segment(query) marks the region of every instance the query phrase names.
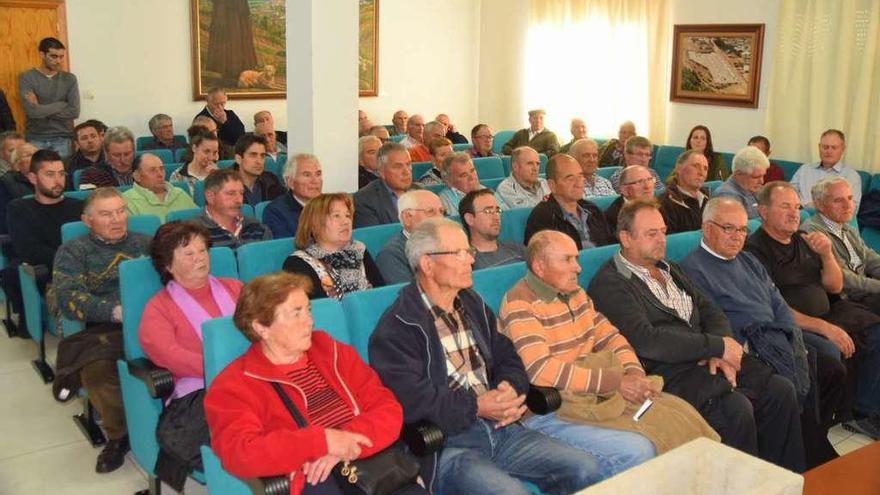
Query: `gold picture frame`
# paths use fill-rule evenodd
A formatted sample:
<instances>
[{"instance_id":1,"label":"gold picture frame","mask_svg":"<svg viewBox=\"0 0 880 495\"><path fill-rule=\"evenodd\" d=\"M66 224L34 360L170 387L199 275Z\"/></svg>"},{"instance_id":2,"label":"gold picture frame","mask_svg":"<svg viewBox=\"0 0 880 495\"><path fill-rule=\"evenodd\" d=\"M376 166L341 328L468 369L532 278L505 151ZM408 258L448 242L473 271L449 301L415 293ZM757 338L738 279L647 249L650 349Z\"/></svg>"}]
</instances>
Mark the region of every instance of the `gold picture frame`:
<instances>
[{"instance_id":1,"label":"gold picture frame","mask_svg":"<svg viewBox=\"0 0 880 495\"><path fill-rule=\"evenodd\" d=\"M378 82L379 62L378 49L379 27L379 0L359 0L359 96L378 96Z\"/></svg>"}]
</instances>

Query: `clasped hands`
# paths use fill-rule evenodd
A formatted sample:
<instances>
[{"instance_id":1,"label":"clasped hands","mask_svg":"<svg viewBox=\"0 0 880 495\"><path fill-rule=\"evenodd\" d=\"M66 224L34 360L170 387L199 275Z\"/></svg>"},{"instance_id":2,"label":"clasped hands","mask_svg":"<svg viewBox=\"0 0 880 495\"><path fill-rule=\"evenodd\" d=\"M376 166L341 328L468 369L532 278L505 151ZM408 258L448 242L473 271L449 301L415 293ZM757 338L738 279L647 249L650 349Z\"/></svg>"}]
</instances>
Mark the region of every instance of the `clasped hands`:
<instances>
[{"instance_id":1,"label":"clasped hands","mask_svg":"<svg viewBox=\"0 0 880 495\"><path fill-rule=\"evenodd\" d=\"M304 463L302 468L307 483L314 485L324 482L332 471L333 467L341 461L351 461L356 459L362 454L362 447L372 447L372 441L366 436L361 434L337 429L327 428L325 432L328 453L313 461Z\"/></svg>"},{"instance_id":2,"label":"clasped hands","mask_svg":"<svg viewBox=\"0 0 880 495\"><path fill-rule=\"evenodd\" d=\"M477 397L477 416L488 419L494 420L496 429L506 426L518 420L525 412L528 407L524 404L525 398L524 394L517 395L516 390L506 381L501 381L497 387L482 394Z\"/></svg>"},{"instance_id":3,"label":"clasped hands","mask_svg":"<svg viewBox=\"0 0 880 495\"><path fill-rule=\"evenodd\" d=\"M736 340L730 337L723 337L724 347L724 352L721 358L715 357L705 360L698 361L698 365L708 365L710 374L715 375L719 368L732 387L736 387L736 374L741 368L741 362L743 354L743 348Z\"/></svg>"}]
</instances>

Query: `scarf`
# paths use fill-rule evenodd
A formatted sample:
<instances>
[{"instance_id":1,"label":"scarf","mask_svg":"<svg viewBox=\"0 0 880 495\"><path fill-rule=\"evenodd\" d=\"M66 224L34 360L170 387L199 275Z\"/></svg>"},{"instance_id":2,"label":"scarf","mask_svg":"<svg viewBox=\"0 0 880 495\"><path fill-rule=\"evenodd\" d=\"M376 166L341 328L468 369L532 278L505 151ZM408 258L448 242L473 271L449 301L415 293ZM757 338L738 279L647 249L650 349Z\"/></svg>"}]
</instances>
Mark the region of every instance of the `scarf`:
<instances>
[{"instance_id":1,"label":"scarf","mask_svg":"<svg viewBox=\"0 0 880 495\"><path fill-rule=\"evenodd\" d=\"M180 308L196 335L202 340L202 322L212 318L202 306L179 284L172 280L166 286L167 291L176 305ZM235 304L226 289L218 279L209 275L208 280L212 298L220 310L222 316L228 316L234 313ZM175 381L174 390L168 401L177 399L197 390L204 388L204 377L181 377Z\"/></svg>"},{"instance_id":2,"label":"scarf","mask_svg":"<svg viewBox=\"0 0 880 495\"><path fill-rule=\"evenodd\" d=\"M322 248L316 243L310 245L301 252L320 262L325 269L326 275L332 285L329 290L323 276L317 268L316 271L324 289L328 296L339 300L347 293L372 287L366 277L364 264L365 246L362 242L353 240L343 249L336 251L329 251Z\"/></svg>"}]
</instances>

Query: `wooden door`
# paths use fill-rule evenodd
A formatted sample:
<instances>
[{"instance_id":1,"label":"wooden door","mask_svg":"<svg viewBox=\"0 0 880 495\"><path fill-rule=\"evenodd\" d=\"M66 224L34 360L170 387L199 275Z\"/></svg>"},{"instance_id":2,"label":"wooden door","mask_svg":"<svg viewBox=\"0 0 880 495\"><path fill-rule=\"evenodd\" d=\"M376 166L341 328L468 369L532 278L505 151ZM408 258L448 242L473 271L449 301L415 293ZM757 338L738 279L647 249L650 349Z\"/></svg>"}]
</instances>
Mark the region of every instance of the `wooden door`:
<instances>
[{"instance_id":1,"label":"wooden door","mask_svg":"<svg viewBox=\"0 0 880 495\"><path fill-rule=\"evenodd\" d=\"M0 0L0 87L6 95L16 121L18 130L23 133L25 119L18 93L18 75L25 70L38 66L40 62L38 47L40 40L46 37L56 37L67 47L66 17L64 0ZM64 70L69 70L69 46L63 65Z\"/></svg>"}]
</instances>

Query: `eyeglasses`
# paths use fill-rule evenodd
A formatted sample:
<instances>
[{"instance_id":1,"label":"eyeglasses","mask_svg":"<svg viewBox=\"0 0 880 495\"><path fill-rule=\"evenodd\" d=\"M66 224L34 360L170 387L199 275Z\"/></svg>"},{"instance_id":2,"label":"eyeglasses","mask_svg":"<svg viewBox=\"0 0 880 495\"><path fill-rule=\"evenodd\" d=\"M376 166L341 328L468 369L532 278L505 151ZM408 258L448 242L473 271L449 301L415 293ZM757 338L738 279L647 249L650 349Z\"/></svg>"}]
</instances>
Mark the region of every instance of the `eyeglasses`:
<instances>
[{"instance_id":1,"label":"eyeglasses","mask_svg":"<svg viewBox=\"0 0 880 495\"><path fill-rule=\"evenodd\" d=\"M652 177L649 177L638 180L629 182L622 184L623 186L638 185L643 185L651 183L653 183L655 179Z\"/></svg>"},{"instance_id":2,"label":"eyeglasses","mask_svg":"<svg viewBox=\"0 0 880 495\"><path fill-rule=\"evenodd\" d=\"M473 246L469 248L464 248L455 250L441 251L429 252L425 254L432 256L447 255L453 255L460 260L465 260L469 256L474 259L477 251Z\"/></svg>"},{"instance_id":3,"label":"eyeglasses","mask_svg":"<svg viewBox=\"0 0 880 495\"><path fill-rule=\"evenodd\" d=\"M709 220L709 224L710 223L720 228L725 235L731 235L735 233L746 235L749 233L748 226L736 227L732 225L726 224L721 224L715 221Z\"/></svg>"},{"instance_id":4,"label":"eyeglasses","mask_svg":"<svg viewBox=\"0 0 880 495\"><path fill-rule=\"evenodd\" d=\"M489 206L481 209L480 212L487 215L495 215L500 214L502 210L501 207L496 206L494 207Z\"/></svg>"}]
</instances>

